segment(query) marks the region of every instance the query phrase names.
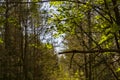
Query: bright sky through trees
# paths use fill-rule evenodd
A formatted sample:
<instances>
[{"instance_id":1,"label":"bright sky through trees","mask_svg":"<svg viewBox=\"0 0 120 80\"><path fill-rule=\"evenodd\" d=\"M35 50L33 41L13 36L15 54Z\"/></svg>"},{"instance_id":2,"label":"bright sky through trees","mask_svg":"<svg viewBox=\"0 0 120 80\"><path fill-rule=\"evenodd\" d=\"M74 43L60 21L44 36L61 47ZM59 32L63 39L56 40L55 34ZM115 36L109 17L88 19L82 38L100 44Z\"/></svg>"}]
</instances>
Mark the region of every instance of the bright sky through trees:
<instances>
[{"instance_id":1,"label":"bright sky through trees","mask_svg":"<svg viewBox=\"0 0 120 80\"><path fill-rule=\"evenodd\" d=\"M55 30L50 31L52 30L50 30L51 26L54 26L54 24L49 24L49 22L47 26L46 25L48 32L48 34L44 34L44 36L41 36L41 38L42 42L46 43L50 43L53 44L53 45L55 49L55 53L61 52L61 51L65 50L66 47L65 46L63 42L65 35L66 34L61 34L57 36L53 36L56 34L57 34L59 33ZM50 6L49 2L43 3L43 6L41 8L41 9L46 11L46 14L43 15L49 15L46 17L51 18L53 17L54 19L53 15L55 14L59 14L59 13L55 7L54 6ZM43 23L44 25L48 23L44 23Z\"/></svg>"}]
</instances>

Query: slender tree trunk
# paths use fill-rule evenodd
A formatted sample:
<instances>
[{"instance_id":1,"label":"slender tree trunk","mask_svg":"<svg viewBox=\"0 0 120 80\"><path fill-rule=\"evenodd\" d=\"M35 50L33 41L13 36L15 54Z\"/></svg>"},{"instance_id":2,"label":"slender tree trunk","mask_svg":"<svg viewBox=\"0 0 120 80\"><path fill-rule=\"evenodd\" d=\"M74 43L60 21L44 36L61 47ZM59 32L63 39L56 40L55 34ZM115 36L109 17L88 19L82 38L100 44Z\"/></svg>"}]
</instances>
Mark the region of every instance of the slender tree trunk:
<instances>
[{"instance_id":1,"label":"slender tree trunk","mask_svg":"<svg viewBox=\"0 0 120 80\"><path fill-rule=\"evenodd\" d=\"M24 71L23 70L24 74L24 80L28 80L28 54L27 56L28 43L27 39L28 39L27 26L25 24L25 36L24 49L24 53L23 58L24 56L23 61L23 69Z\"/></svg>"},{"instance_id":2,"label":"slender tree trunk","mask_svg":"<svg viewBox=\"0 0 120 80\"><path fill-rule=\"evenodd\" d=\"M112 73L115 79L115 80L119 80L119 79L114 70L112 69L110 64L106 61L105 62L106 65Z\"/></svg>"},{"instance_id":3,"label":"slender tree trunk","mask_svg":"<svg viewBox=\"0 0 120 80\"><path fill-rule=\"evenodd\" d=\"M120 12L119 11L117 1L119 0L112 0L113 5L114 9L115 17L116 18L116 22L120 29ZM119 32L119 34L120 34L120 33Z\"/></svg>"},{"instance_id":4,"label":"slender tree trunk","mask_svg":"<svg viewBox=\"0 0 120 80\"><path fill-rule=\"evenodd\" d=\"M92 37L91 28L91 11L89 9L87 14L88 22L88 33L90 37ZM89 80L93 80L92 77L92 61L91 63L92 59L92 54L89 54ZM88 46L89 50L91 50L92 44L92 43L91 39L88 39Z\"/></svg>"},{"instance_id":5,"label":"slender tree trunk","mask_svg":"<svg viewBox=\"0 0 120 80\"><path fill-rule=\"evenodd\" d=\"M9 78L7 74L11 74L9 72L9 58L10 52L9 54L10 50L10 46L11 48L10 44L11 46L10 42L11 40L10 41L10 36L9 32L10 34L10 29L8 21L9 15L8 10L9 12L8 8L9 8L8 0L6 0L6 6L5 19L5 26L4 24L5 30L4 34L5 48L6 53L5 51L6 54L5 57L6 55L5 63L4 74L4 78L2 79L6 80L10 79Z\"/></svg>"},{"instance_id":6,"label":"slender tree trunk","mask_svg":"<svg viewBox=\"0 0 120 80\"><path fill-rule=\"evenodd\" d=\"M112 0L113 5L114 9L115 19L116 17L116 23L120 29L120 15L120 14L117 2L117 0ZM120 49L120 47L117 36L116 35L115 33L115 38L116 44L118 49ZM120 35L120 30L119 31L119 35ZM119 37L119 38L120 38L120 37Z\"/></svg>"},{"instance_id":7,"label":"slender tree trunk","mask_svg":"<svg viewBox=\"0 0 120 80\"><path fill-rule=\"evenodd\" d=\"M87 55L85 53L84 55L85 67L85 80L88 80L89 78L88 70L88 66L87 62L88 60L87 59Z\"/></svg>"}]
</instances>

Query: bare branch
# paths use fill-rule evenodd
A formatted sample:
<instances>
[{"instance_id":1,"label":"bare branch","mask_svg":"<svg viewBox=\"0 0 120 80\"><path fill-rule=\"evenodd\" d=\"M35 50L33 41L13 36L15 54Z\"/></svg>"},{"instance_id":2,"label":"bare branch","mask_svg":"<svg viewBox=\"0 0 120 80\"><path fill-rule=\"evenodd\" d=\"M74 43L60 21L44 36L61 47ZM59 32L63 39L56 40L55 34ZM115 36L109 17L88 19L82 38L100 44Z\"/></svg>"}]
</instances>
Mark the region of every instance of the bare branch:
<instances>
[{"instance_id":1,"label":"bare branch","mask_svg":"<svg viewBox=\"0 0 120 80\"><path fill-rule=\"evenodd\" d=\"M60 54L73 53L87 53L85 54L89 53L93 53L100 52L98 53L111 52L120 52L120 50L118 49L103 49L99 50L85 50L87 51L83 50L84 51L80 50L82 51L77 50L67 51L58 53Z\"/></svg>"}]
</instances>

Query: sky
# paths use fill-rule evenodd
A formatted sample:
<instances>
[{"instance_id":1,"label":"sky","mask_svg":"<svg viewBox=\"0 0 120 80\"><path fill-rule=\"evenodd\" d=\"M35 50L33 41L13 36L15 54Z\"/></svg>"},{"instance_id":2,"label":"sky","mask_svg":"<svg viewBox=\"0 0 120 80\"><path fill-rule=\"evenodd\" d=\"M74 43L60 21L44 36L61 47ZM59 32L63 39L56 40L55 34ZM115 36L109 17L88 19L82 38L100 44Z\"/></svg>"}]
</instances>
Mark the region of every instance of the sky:
<instances>
[{"instance_id":1,"label":"sky","mask_svg":"<svg viewBox=\"0 0 120 80\"><path fill-rule=\"evenodd\" d=\"M48 42L53 44L55 51L55 53L61 52L61 51L65 50L66 47L65 46L63 43L65 35L66 34L60 34L60 35L56 37L52 36L58 32L54 30L51 31L47 33L49 34L45 34L44 36L41 36L42 42L44 43ZM58 13L56 8L52 6L50 6L49 2L45 2L47 3L43 3L42 9L46 10L47 12L51 12L51 9L53 13L56 14L60 14ZM45 27L51 28L49 27L54 26L54 24L51 24ZM47 14L52 16L54 14L50 13L47 13Z\"/></svg>"}]
</instances>

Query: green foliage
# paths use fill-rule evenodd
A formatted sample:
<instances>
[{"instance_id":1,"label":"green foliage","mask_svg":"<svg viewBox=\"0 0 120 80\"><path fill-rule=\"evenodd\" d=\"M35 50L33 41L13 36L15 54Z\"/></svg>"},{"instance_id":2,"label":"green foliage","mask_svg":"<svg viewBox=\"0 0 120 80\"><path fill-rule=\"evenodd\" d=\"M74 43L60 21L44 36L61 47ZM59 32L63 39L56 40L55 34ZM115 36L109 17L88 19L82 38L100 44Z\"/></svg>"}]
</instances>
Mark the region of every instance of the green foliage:
<instances>
[{"instance_id":1,"label":"green foliage","mask_svg":"<svg viewBox=\"0 0 120 80\"><path fill-rule=\"evenodd\" d=\"M104 0L86 1L82 1L78 0L78 3L77 1L74 3L67 1L63 2L63 4L58 4L52 5L56 7L57 9L57 13L53 13L56 11L51 11L52 16L53 15L52 19L49 19L49 24L51 24L51 23L56 26L57 30L55 30L59 33L64 33L66 34L65 38L67 41L66 45L68 45L68 47L71 51L72 49L83 50L88 50L89 52L89 48L93 50L100 49L118 49L115 47L118 47L120 41L118 36L119 34L120 28L117 26L120 26L120 25L116 23L114 8L117 6L115 5L114 7L112 0ZM75 60L78 65L78 66L82 64L86 64L88 69L89 69L88 66L90 63L92 67L98 63L96 62L102 61L104 56L106 58L111 56L112 55L112 52L104 52L105 55L102 54L102 55L98 52L99 57L97 56L96 58L95 55L93 55L97 53L91 54L92 58L94 58L95 62L93 60L93 65L91 61L94 59L90 60L89 57L90 56L89 53L86 57L87 63L89 64L84 63L84 61ZM98 73L99 75L99 68L101 71L103 67L102 62L97 64L100 64L100 69L99 67L95 67L95 70L97 70L97 72L94 72L94 68L92 68L93 72L91 73L95 74ZM112 60L111 58L110 62L113 62L114 57L112 57ZM107 70L105 71L107 75L110 73L106 72L110 70ZM74 68L78 69L74 64L73 70ZM66 60L70 58L70 56L66 55L68 57ZM84 56L81 55L79 59L80 59ZM60 34L56 34L53 36L57 36ZM105 77L105 74L103 74L103 77ZM118 37L115 37L115 33L116 35ZM88 73L90 76L89 71L89 70L88 71ZM108 62L109 63L109 60L107 60ZM119 64L114 63L117 65ZM94 76L91 75L93 78ZM76 74L78 74L77 71ZM112 75L111 72L110 75ZM118 1L117 4L119 3ZM114 39L117 38L116 40ZM113 55L116 55L118 57L116 54ZM91 31L91 35L90 33ZM77 39L76 37L77 35ZM76 56L75 58L77 58ZM100 79L102 80L102 78ZM92 46L89 46L90 45ZM83 74L84 76L84 73Z\"/></svg>"},{"instance_id":2,"label":"green foliage","mask_svg":"<svg viewBox=\"0 0 120 80\"><path fill-rule=\"evenodd\" d=\"M38 2L40 0L32 0L32 2Z\"/></svg>"},{"instance_id":3,"label":"green foliage","mask_svg":"<svg viewBox=\"0 0 120 80\"><path fill-rule=\"evenodd\" d=\"M5 10L4 6L0 6L0 12L3 16L3 14L5 11Z\"/></svg>"},{"instance_id":4,"label":"green foliage","mask_svg":"<svg viewBox=\"0 0 120 80\"><path fill-rule=\"evenodd\" d=\"M116 71L116 72L120 72L120 66Z\"/></svg>"},{"instance_id":5,"label":"green foliage","mask_svg":"<svg viewBox=\"0 0 120 80\"><path fill-rule=\"evenodd\" d=\"M0 16L0 26L3 26L5 22L4 16Z\"/></svg>"},{"instance_id":6,"label":"green foliage","mask_svg":"<svg viewBox=\"0 0 120 80\"><path fill-rule=\"evenodd\" d=\"M46 47L49 49L52 49L53 48L52 44L48 43L46 43Z\"/></svg>"},{"instance_id":7,"label":"green foliage","mask_svg":"<svg viewBox=\"0 0 120 80\"><path fill-rule=\"evenodd\" d=\"M104 0L96 0L95 3L96 4L104 4ZM109 1L110 1L111 0L109 0Z\"/></svg>"},{"instance_id":8,"label":"green foliage","mask_svg":"<svg viewBox=\"0 0 120 80\"><path fill-rule=\"evenodd\" d=\"M44 10L40 9L43 3L36 3L43 0L28 0L32 2L30 2L29 7L25 2L24 4L12 3L8 4L8 8L5 3L0 5L0 44L4 44L0 46L0 71L3 71L4 73L0 72L0 74L5 75L3 80L7 80L8 73L10 80L18 80L18 78L23 78L27 77L31 80L35 79L36 80L86 80L85 74L92 77L94 80L98 79L103 80L114 80L117 75L119 79L119 74L116 75L116 72L113 76L115 69L117 73L120 72L119 63L120 62L116 59L120 57L117 52L111 53L113 52L104 52L104 54L99 53L99 52L91 54L85 54L83 53L74 55L72 61L71 58L72 54L68 54L58 58L58 54L54 54L55 48L52 43L42 43L39 37L44 36L43 34L48 34L52 32L52 36L57 39L61 34L65 34L65 40L64 42L67 47L66 49L72 50L87 50L85 51L94 50L109 49L109 50L113 49L118 50L120 45L119 35L120 27L119 29L120 24L119 24L115 15L118 14L115 8L120 4L118 0L114 7L112 2L116 0L95 0L96 1L88 0L81 0L55 1L53 0L49 2L51 10ZM8 19L6 16L7 8L8 10ZM27 30L25 32L25 25L27 26ZM3 66L3 70L1 70L1 65ZM7 18L8 21L5 21L5 18ZM51 27L47 30L46 27ZM20 10L15 10L18 8ZM91 69L91 74L89 73ZM71 66L71 69L68 68ZM16 1L18 0L13 0ZM106 5L105 2L106 1Z\"/></svg>"},{"instance_id":9,"label":"green foliage","mask_svg":"<svg viewBox=\"0 0 120 80\"><path fill-rule=\"evenodd\" d=\"M58 38L60 35L60 33L57 33L53 34L53 37Z\"/></svg>"},{"instance_id":10,"label":"green foliage","mask_svg":"<svg viewBox=\"0 0 120 80\"><path fill-rule=\"evenodd\" d=\"M0 44L4 43L3 42L2 38L0 38Z\"/></svg>"},{"instance_id":11,"label":"green foliage","mask_svg":"<svg viewBox=\"0 0 120 80\"><path fill-rule=\"evenodd\" d=\"M60 1L62 2L58 1L52 2L54 1L50 2L50 5L56 7L57 7L64 3L65 2Z\"/></svg>"},{"instance_id":12,"label":"green foliage","mask_svg":"<svg viewBox=\"0 0 120 80\"><path fill-rule=\"evenodd\" d=\"M110 34L106 36L104 35L103 34L102 38L99 43L100 44L104 42L113 37L113 36L114 35Z\"/></svg>"},{"instance_id":13,"label":"green foliage","mask_svg":"<svg viewBox=\"0 0 120 80\"><path fill-rule=\"evenodd\" d=\"M50 13L54 16L51 18L50 17L48 21L50 25L51 23L55 25L56 25L57 30L58 34L55 34L55 36L59 34L60 33L61 34L66 33L75 34L75 31L76 27L75 22L78 23L80 23L77 21L81 21L84 16L83 13L82 13L78 10L76 8L74 3L70 3L70 6L69 4L68 6L69 3L65 2L64 4L66 4L66 6L62 4L57 5L54 7L60 7L58 8L57 8L57 12L59 12L54 14L54 11ZM68 7L72 7L73 5L73 8L71 9Z\"/></svg>"}]
</instances>

